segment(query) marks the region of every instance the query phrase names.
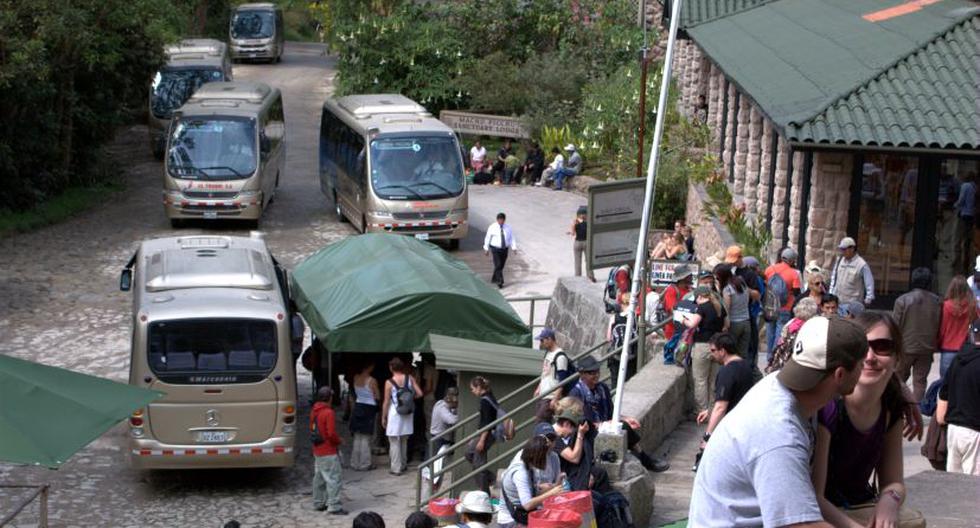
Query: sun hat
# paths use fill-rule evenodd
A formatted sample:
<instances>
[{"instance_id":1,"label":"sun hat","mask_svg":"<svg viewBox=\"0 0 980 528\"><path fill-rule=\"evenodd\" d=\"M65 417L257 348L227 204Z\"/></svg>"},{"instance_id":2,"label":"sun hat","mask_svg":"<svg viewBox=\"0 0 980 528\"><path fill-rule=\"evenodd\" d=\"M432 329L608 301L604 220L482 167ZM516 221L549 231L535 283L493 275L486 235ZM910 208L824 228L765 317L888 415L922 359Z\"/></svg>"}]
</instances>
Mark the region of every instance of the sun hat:
<instances>
[{"instance_id":1,"label":"sun hat","mask_svg":"<svg viewBox=\"0 0 980 528\"><path fill-rule=\"evenodd\" d=\"M494 510L489 496L486 492L480 491L470 491L464 493L456 507L456 513L476 513L493 514Z\"/></svg>"},{"instance_id":2,"label":"sun hat","mask_svg":"<svg viewBox=\"0 0 980 528\"><path fill-rule=\"evenodd\" d=\"M591 355L587 355L577 361L577 370L580 372L594 372L600 370L600 366L598 362Z\"/></svg>"},{"instance_id":3,"label":"sun hat","mask_svg":"<svg viewBox=\"0 0 980 528\"><path fill-rule=\"evenodd\" d=\"M856 243L854 239L850 237L845 237L841 239L841 240L837 248L842 250L849 248L856 247Z\"/></svg>"},{"instance_id":4,"label":"sun hat","mask_svg":"<svg viewBox=\"0 0 980 528\"><path fill-rule=\"evenodd\" d=\"M673 278L673 282L679 282L684 279L692 277L693 273L690 267L686 265L681 265L674 268Z\"/></svg>"},{"instance_id":5,"label":"sun hat","mask_svg":"<svg viewBox=\"0 0 980 528\"><path fill-rule=\"evenodd\" d=\"M554 417L555 423L562 419L570 421L576 424L580 423L583 418L582 414L571 409L564 409Z\"/></svg>"},{"instance_id":6,"label":"sun hat","mask_svg":"<svg viewBox=\"0 0 980 528\"><path fill-rule=\"evenodd\" d=\"M852 321L836 317L821 317L812 318L805 322L797 334L792 355L777 375L780 382L788 388L799 391L810 390L816 386L837 367L849 364L856 365L867 352L868 345L865 331L857 324Z\"/></svg>"}]
</instances>

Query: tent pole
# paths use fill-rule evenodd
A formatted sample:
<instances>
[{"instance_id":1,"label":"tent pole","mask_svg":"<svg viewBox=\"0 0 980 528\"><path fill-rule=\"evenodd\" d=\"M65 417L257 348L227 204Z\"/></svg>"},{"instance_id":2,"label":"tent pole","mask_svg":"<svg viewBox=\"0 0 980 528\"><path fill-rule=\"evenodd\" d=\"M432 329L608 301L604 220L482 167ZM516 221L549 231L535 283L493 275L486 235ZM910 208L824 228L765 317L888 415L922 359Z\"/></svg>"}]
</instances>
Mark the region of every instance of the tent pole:
<instances>
[{"instance_id":1,"label":"tent pole","mask_svg":"<svg viewBox=\"0 0 980 528\"><path fill-rule=\"evenodd\" d=\"M642 281L642 275L647 255L647 240L652 206L655 196L655 185L657 168L660 160L659 153L667 110L671 68L675 45L681 4L683 0L674 0L671 7L670 26L665 56L661 74L661 82L654 134L649 158L641 227L634 260L630 300L628 309L625 336L630 336L636 326L636 305ZM630 339L623 339L618 376L618 381L615 386L619 388L614 399L612 423L621 434L620 422L628 361Z\"/></svg>"}]
</instances>

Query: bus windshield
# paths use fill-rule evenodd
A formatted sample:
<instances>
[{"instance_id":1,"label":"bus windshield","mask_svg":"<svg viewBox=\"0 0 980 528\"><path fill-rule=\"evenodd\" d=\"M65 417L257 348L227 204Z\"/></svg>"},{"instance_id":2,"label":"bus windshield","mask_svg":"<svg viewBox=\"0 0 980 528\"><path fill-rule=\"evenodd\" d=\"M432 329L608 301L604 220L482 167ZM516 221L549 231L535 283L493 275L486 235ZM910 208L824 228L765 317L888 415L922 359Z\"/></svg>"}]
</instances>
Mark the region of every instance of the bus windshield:
<instances>
[{"instance_id":1,"label":"bus windshield","mask_svg":"<svg viewBox=\"0 0 980 528\"><path fill-rule=\"evenodd\" d=\"M163 381L182 383L217 383L254 382L265 378L275 366L277 360L276 329L274 321L251 319L188 319L153 322L148 327L148 361L152 372Z\"/></svg>"},{"instance_id":2,"label":"bus windshield","mask_svg":"<svg viewBox=\"0 0 980 528\"><path fill-rule=\"evenodd\" d=\"M463 191L464 179L458 146L452 137L430 136L428 137L383 137L373 140L370 147L371 165L371 184L377 196L383 199L400 200L433 199L446 198L460 195Z\"/></svg>"},{"instance_id":3,"label":"bus windshield","mask_svg":"<svg viewBox=\"0 0 980 528\"><path fill-rule=\"evenodd\" d=\"M261 10L248 10L244 11L239 11L234 14L231 25L231 33L233 38L240 39L257 39L268 38L273 35L274 27L274 13L271 11Z\"/></svg>"},{"instance_id":4,"label":"bus windshield","mask_svg":"<svg viewBox=\"0 0 980 528\"><path fill-rule=\"evenodd\" d=\"M154 115L159 118L164 119L170 118L173 111L183 105L200 86L208 82L224 80L223 72L216 68L165 68L155 75L151 88L151 107Z\"/></svg>"},{"instance_id":5,"label":"bus windshield","mask_svg":"<svg viewBox=\"0 0 980 528\"><path fill-rule=\"evenodd\" d=\"M202 118L198 117L182 118L178 117L171 131L168 155L168 169L171 176L181 179L214 180L248 179L256 170L257 162L255 120L249 118L215 117Z\"/></svg>"}]
</instances>

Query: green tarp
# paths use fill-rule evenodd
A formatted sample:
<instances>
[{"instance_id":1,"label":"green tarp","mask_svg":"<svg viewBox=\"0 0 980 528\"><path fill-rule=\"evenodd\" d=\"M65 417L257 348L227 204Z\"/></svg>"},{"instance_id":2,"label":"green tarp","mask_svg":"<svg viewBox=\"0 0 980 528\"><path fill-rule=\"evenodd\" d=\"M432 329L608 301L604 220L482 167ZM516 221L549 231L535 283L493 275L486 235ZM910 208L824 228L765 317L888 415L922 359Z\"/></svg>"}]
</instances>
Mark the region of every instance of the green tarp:
<instances>
[{"instance_id":1,"label":"green tarp","mask_svg":"<svg viewBox=\"0 0 980 528\"><path fill-rule=\"evenodd\" d=\"M530 330L499 292L478 277L464 264L433 244L404 236L384 234L366 234L348 238L325 247L299 264L291 275L292 296L312 332L333 352L430 352L429 333L518 347L530 347L532 342Z\"/></svg>"},{"instance_id":2,"label":"green tarp","mask_svg":"<svg viewBox=\"0 0 980 528\"><path fill-rule=\"evenodd\" d=\"M0 354L0 452L0 460L17 463L34 464L57 468L76 452L124 419L133 411L160 397L164 394L100 378L27 361Z\"/></svg>"},{"instance_id":3,"label":"green tarp","mask_svg":"<svg viewBox=\"0 0 980 528\"><path fill-rule=\"evenodd\" d=\"M478 370L482 373L528 376L540 375L543 353L533 349L494 344L438 335L430 334L430 343L436 359L437 369L471 371Z\"/></svg>"}]
</instances>

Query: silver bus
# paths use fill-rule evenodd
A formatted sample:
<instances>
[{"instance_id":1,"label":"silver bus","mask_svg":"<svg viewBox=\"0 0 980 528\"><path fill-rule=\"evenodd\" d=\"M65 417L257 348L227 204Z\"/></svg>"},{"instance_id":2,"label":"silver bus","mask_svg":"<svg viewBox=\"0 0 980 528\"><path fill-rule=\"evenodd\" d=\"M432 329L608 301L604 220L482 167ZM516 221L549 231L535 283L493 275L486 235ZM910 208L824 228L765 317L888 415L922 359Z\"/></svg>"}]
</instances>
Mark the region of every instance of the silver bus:
<instances>
[{"instance_id":1,"label":"silver bus","mask_svg":"<svg viewBox=\"0 0 980 528\"><path fill-rule=\"evenodd\" d=\"M217 82L204 85L180 108L174 113L166 147L164 194L163 198L166 212L175 228L185 219L242 219L256 225L266 206L272 201L274 193L285 170L285 125L282 99L279 90L261 83L241 82Z\"/></svg>"},{"instance_id":2,"label":"silver bus","mask_svg":"<svg viewBox=\"0 0 980 528\"><path fill-rule=\"evenodd\" d=\"M287 275L269 252L260 234L249 237L205 236L173 237L144 241L121 274L120 289L133 291L131 348L129 384L163 392L165 396L132 413L129 422L128 459L136 469L292 466L297 426L295 360L291 346L291 319Z\"/></svg>"},{"instance_id":3,"label":"silver bus","mask_svg":"<svg viewBox=\"0 0 980 528\"><path fill-rule=\"evenodd\" d=\"M266 59L270 62L279 62L284 51L285 40L284 33L283 13L282 9L271 3L248 3L237 6L232 12L230 19L229 36L231 47L231 55L234 60L249 59Z\"/></svg>"},{"instance_id":4,"label":"silver bus","mask_svg":"<svg viewBox=\"0 0 980 528\"><path fill-rule=\"evenodd\" d=\"M320 156L319 173L321 190L332 203L339 220L352 222L361 232L384 232L409 235L426 240L442 240L454 250L467 233L468 199L462 155L457 138L450 128L430 115L424 107L401 95L379 94L329 98L323 105L320 130Z\"/></svg>"},{"instance_id":5,"label":"silver bus","mask_svg":"<svg viewBox=\"0 0 980 528\"><path fill-rule=\"evenodd\" d=\"M233 80L231 61L227 45L215 39L185 39L164 49L168 62L155 74L150 86L148 101L149 118L148 123L151 146L154 156L158 159L163 160L166 141L166 134L173 111L182 106L200 86L209 82Z\"/></svg>"}]
</instances>

